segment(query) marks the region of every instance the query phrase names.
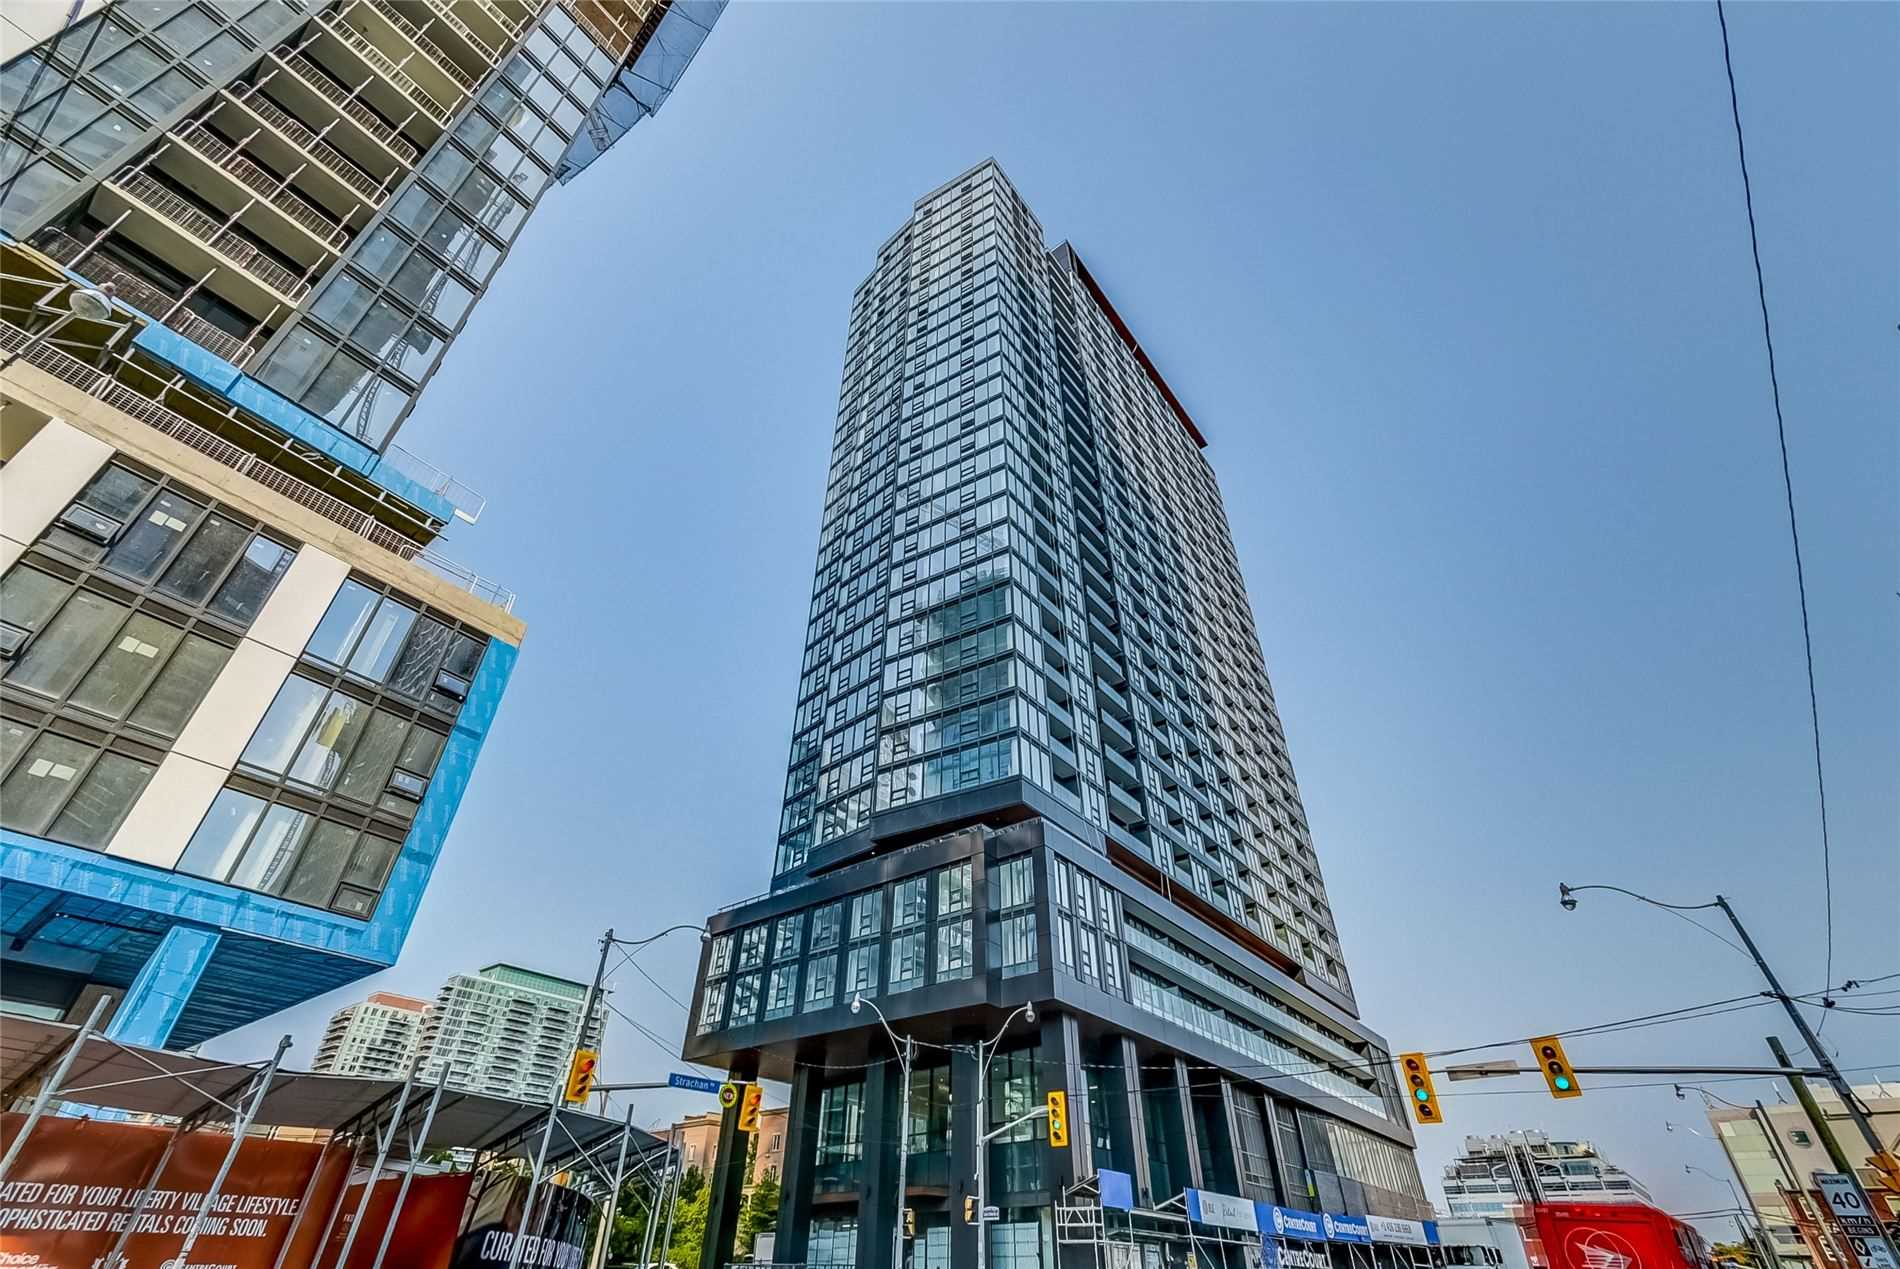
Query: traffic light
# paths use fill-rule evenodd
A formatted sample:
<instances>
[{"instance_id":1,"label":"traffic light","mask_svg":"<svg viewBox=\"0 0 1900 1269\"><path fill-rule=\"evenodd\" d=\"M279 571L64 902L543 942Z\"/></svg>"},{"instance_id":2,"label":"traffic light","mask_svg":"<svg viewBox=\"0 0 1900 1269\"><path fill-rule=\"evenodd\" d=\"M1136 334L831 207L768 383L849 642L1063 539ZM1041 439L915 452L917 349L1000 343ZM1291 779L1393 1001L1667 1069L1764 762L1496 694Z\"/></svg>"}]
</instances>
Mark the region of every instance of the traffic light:
<instances>
[{"instance_id":1,"label":"traffic light","mask_svg":"<svg viewBox=\"0 0 1900 1269\"><path fill-rule=\"evenodd\" d=\"M584 1048L575 1051L571 1060L565 1088L565 1101L572 1104L583 1104L590 1094L596 1078L599 1061L598 1051Z\"/></svg>"},{"instance_id":2,"label":"traffic light","mask_svg":"<svg viewBox=\"0 0 1900 1269\"><path fill-rule=\"evenodd\" d=\"M1047 1117L1047 1138L1049 1147L1058 1149L1068 1147L1069 1141L1066 1096L1066 1092L1061 1090L1053 1090L1046 1095Z\"/></svg>"},{"instance_id":3,"label":"traffic light","mask_svg":"<svg viewBox=\"0 0 1900 1269\"><path fill-rule=\"evenodd\" d=\"M1531 1045L1541 1071L1553 1096L1557 1098L1568 1098L1582 1095L1582 1090L1557 1036L1533 1038Z\"/></svg>"},{"instance_id":4,"label":"traffic light","mask_svg":"<svg viewBox=\"0 0 1900 1269\"><path fill-rule=\"evenodd\" d=\"M738 1114L737 1130L741 1132L756 1133L759 1126L763 1094L762 1085L755 1083L745 1084Z\"/></svg>"},{"instance_id":5,"label":"traffic light","mask_svg":"<svg viewBox=\"0 0 1900 1269\"><path fill-rule=\"evenodd\" d=\"M904 1210L904 1237L914 1239L916 1235L916 1213L914 1208L907 1206Z\"/></svg>"},{"instance_id":6,"label":"traffic light","mask_svg":"<svg viewBox=\"0 0 1900 1269\"><path fill-rule=\"evenodd\" d=\"M1438 1124L1442 1119L1425 1053L1408 1053L1400 1056L1399 1061L1407 1091L1407 1097L1419 1124Z\"/></svg>"},{"instance_id":7,"label":"traffic light","mask_svg":"<svg viewBox=\"0 0 1900 1269\"><path fill-rule=\"evenodd\" d=\"M966 1195L964 1202L964 1219L966 1224L977 1224L977 1198L973 1195Z\"/></svg>"}]
</instances>

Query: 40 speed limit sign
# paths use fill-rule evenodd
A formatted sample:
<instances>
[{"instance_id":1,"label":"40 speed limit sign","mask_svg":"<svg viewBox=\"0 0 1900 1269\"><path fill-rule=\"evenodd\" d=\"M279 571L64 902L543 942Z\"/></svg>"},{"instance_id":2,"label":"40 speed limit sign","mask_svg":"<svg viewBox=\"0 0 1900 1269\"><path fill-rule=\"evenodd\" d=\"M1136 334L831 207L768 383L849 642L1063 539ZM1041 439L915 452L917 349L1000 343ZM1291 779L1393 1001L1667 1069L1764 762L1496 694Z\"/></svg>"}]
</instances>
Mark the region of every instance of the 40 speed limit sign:
<instances>
[{"instance_id":1,"label":"40 speed limit sign","mask_svg":"<svg viewBox=\"0 0 1900 1269\"><path fill-rule=\"evenodd\" d=\"M1899 1269L1873 1212L1868 1210L1859 1188L1847 1174L1815 1172L1814 1180L1862 1269Z\"/></svg>"}]
</instances>

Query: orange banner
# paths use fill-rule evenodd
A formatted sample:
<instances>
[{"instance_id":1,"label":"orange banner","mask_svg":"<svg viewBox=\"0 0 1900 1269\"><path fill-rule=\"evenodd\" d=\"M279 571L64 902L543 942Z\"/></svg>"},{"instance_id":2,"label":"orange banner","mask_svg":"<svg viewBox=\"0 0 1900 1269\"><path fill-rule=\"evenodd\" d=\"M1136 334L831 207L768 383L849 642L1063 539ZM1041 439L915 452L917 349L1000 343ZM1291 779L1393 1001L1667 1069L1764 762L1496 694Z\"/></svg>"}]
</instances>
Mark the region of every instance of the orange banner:
<instances>
[{"instance_id":1,"label":"orange banner","mask_svg":"<svg viewBox=\"0 0 1900 1269\"><path fill-rule=\"evenodd\" d=\"M191 1269L274 1269L289 1238L281 1269L312 1269L327 1226L330 1234L321 1263L331 1269L355 1213L362 1186L345 1187L351 1163L348 1150L307 1142L246 1138L217 1197L205 1211L205 1197L232 1143L229 1134L194 1132L179 1138L161 1173L153 1177L172 1135L170 1127L51 1117L39 1121L0 1191L0 1263L8 1269L83 1269L106 1256L128 1225L124 1269L173 1269L184 1240L198 1217L201 1227L189 1258ZM463 1216L472 1176L456 1174L413 1179L384 1264L405 1269L436 1269L447 1266ZM372 1194L346 1268L361 1269L372 1263L394 1202L396 1179L385 1179ZM0 1115L0 1148L13 1139L25 1116ZM152 1193L139 1210L140 1192L150 1183Z\"/></svg>"}]
</instances>

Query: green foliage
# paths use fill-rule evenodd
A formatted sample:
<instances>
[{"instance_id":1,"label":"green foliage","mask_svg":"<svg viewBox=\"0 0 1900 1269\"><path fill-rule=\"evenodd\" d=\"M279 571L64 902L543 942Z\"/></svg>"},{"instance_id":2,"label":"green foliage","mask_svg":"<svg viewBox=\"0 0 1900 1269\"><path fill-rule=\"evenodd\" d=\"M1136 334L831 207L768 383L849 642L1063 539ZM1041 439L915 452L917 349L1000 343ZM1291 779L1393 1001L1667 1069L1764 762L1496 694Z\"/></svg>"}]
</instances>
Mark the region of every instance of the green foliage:
<instances>
[{"instance_id":1,"label":"green foliage","mask_svg":"<svg viewBox=\"0 0 1900 1269\"><path fill-rule=\"evenodd\" d=\"M751 1254L754 1240L758 1234L775 1230L781 1198L781 1186L776 1174L768 1172L746 1195L739 1220L736 1251L740 1255Z\"/></svg>"},{"instance_id":2,"label":"green foliage","mask_svg":"<svg viewBox=\"0 0 1900 1269\"><path fill-rule=\"evenodd\" d=\"M695 1198L707 1188L706 1178L698 1166L688 1168L681 1178L679 1184L679 1195L682 1202Z\"/></svg>"},{"instance_id":3,"label":"green foliage","mask_svg":"<svg viewBox=\"0 0 1900 1269\"><path fill-rule=\"evenodd\" d=\"M693 1169L682 1180L681 1195L674 1210L674 1234L666 1259L682 1269L697 1269L700 1261L711 1194L702 1177L694 1192L688 1198L686 1181L699 1174Z\"/></svg>"}]
</instances>

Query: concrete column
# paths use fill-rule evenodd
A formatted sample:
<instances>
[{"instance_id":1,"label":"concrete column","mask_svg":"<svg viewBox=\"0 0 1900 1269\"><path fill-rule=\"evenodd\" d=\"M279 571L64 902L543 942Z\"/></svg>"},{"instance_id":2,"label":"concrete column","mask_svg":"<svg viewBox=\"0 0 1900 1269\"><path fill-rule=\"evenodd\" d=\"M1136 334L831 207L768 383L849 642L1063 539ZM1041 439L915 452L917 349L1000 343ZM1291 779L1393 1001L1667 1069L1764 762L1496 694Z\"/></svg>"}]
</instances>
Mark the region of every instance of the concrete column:
<instances>
[{"instance_id":1,"label":"concrete column","mask_svg":"<svg viewBox=\"0 0 1900 1269\"><path fill-rule=\"evenodd\" d=\"M107 1038L124 1044L164 1048L191 995L207 969L221 937L215 930L180 924L172 927L143 965L105 1031Z\"/></svg>"},{"instance_id":2,"label":"concrete column","mask_svg":"<svg viewBox=\"0 0 1900 1269\"><path fill-rule=\"evenodd\" d=\"M1172 1168L1177 1185L1182 1187L1207 1188L1202 1169L1198 1127L1188 1069L1183 1059L1177 1054L1173 1059L1173 1082L1175 1094L1172 1105L1178 1106L1179 1132L1168 1134L1171 1153L1178 1149L1179 1155Z\"/></svg>"},{"instance_id":3,"label":"concrete column","mask_svg":"<svg viewBox=\"0 0 1900 1269\"><path fill-rule=\"evenodd\" d=\"M737 1232L747 1178L746 1163L750 1135L739 1131L738 1119L743 1098L723 1111L711 1180L708 1210L700 1264L702 1269L723 1269L733 1258L732 1248ZM757 1076L757 1054L745 1053L734 1058L729 1070L729 1079L735 1082L752 1082Z\"/></svg>"},{"instance_id":4,"label":"concrete column","mask_svg":"<svg viewBox=\"0 0 1900 1269\"><path fill-rule=\"evenodd\" d=\"M1152 1171L1148 1158L1145 1108L1142 1099L1142 1073L1134 1039L1126 1035L1112 1038L1104 1047L1104 1075L1110 1119L1109 1129L1116 1159L1125 1160L1132 1175L1139 1205L1151 1207L1155 1200Z\"/></svg>"},{"instance_id":5,"label":"concrete column","mask_svg":"<svg viewBox=\"0 0 1900 1269\"><path fill-rule=\"evenodd\" d=\"M796 1068L791 1085L781 1176L781 1205L776 1230L774 1260L790 1263L800 1263L806 1258L812 1209L815 1158L819 1124L818 1113L823 1090L814 1070L802 1065Z\"/></svg>"},{"instance_id":6,"label":"concrete column","mask_svg":"<svg viewBox=\"0 0 1900 1269\"><path fill-rule=\"evenodd\" d=\"M1038 1055L1043 1092L1060 1089L1067 1093L1070 1144L1066 1150L1050 1149L1045 1156L1043 1167L1044 1184L1053 1199L1059 1200L1064 1189L1096 1173L1082 1048L1077 1020L1070 1014L1039 1014L1040 1040Z\"/></svg>"},{"instance_id":7,"label":"concrete column","mask_svg":"<svg viewBox=\"0 0 1900 1269\"><path fill-rule=\"evenodd\" d=\"M979 1226L963 1221L965 1198L976 1194L976 1141L981 1131L976 1116L979 1070L973 1048L988 1036L965 1030L952 1039L958 1047L951 1057L951 1104L950 1181L947 1199L950 1234L950 1258L952 1269L974 1269L977 1257Z\"/></svg>"},{"instance_id":8,"label":"concrete column","mask_svg":"<svg viewBox=\"0 0 1900 1269\"><path fill-rule=\"evenodd\" d=\"M897 1148L903 1128L900 1103L901 1069L895 1061L874 1063L864 1073L864 1142L858 1211L857 1262L859 1269L879 1269L890 1266L895 1222Z\"/></svg>"},{"instance_id":9,"label":"concrete column","mask_svg":"<svg viewBox=\"0 0 1900 1269\"><path fill-rule=\"evenodd\" d=\"M1217 1176L1209 1178L1210 1186L1235 1195L1242 1195L1241 1133L1236 1099L1237 1091L1232 1081L1224 1076L1216 1075L1203 1094L1210 1098L1209 1113L1203 1118L1212 1129L1211 1154L1216 1164Z\"/></svg>"}]
</instances>

